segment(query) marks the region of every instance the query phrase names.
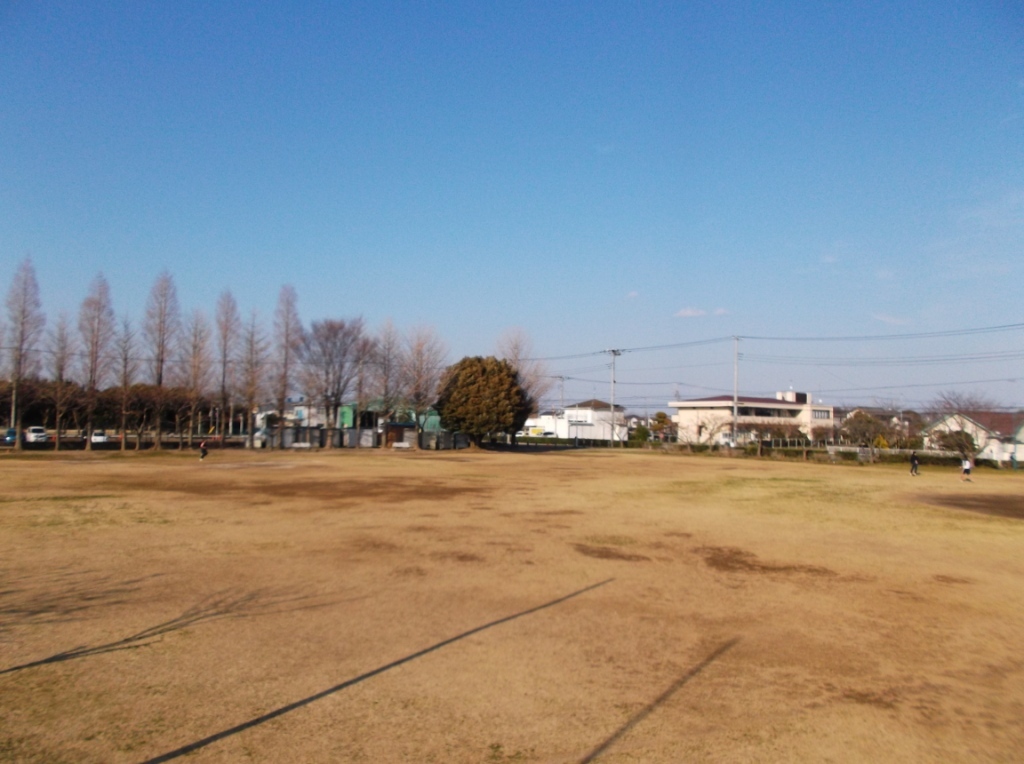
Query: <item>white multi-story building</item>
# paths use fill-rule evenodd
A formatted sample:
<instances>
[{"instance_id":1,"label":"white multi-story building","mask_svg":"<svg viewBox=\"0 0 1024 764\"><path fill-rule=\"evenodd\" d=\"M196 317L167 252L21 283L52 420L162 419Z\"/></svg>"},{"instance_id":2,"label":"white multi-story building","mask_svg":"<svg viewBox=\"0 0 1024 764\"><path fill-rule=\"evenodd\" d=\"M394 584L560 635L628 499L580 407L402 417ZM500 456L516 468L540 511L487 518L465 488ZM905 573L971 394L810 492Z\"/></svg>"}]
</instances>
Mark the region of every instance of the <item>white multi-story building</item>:
<instances>
[{"instance_id":1,"label":"white multi-story building","mask_svg":"<svg viewBox=\"0 0 1024 764\"><path fill-rule=\"evenodd\" d=\"M725 395L668 403L677 412L671 417L678 429L678 437L681 442L707 444L726 443L732 440L735 413L736 440L740 442L748 441L752 433L762 434L772 429L797 430L810 438L818 428L832 432L834 424L833 407L813 402L813 397L807 393L786 391L777 393L775 398L740 396L734 400L733 396Z\"/></svg>"},{"instance_id":2,"label":"white multi-story building","mask_svg":"<svg viewBox=\"0 0 1024 764\"><path fill-rule=\"evenodd\" d=\"M554 437L566 439L610 440L623 441L628 439L628 429L623 413L623 407L616 405L613 412L610 403L593 399L569 406L559 411L541 412L538 416L528 419L523 432L527 435Z\"/></svg>"}]
</instances>

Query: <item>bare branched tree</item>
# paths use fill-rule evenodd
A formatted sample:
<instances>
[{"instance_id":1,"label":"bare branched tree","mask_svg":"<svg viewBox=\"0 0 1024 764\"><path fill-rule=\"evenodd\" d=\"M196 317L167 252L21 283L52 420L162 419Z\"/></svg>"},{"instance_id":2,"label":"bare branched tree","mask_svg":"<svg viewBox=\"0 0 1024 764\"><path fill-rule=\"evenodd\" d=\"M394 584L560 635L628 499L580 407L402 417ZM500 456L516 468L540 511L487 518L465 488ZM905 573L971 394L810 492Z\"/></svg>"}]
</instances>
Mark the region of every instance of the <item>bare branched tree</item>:
<instances>
[{"instance_id":1,"label":"bare branched tree","mask_svg":"<svg viewBox=\"0 0 1024 764\"><path fill-rule=\"evenodd\" d=\"M965 458L982 448L983 444L976 443L971 432L975 429L971 422L982 422L985 415L1000 409L1000 404L985 395L971 392L955 391L942 391L928 405L929 418L935 423L944 418L947 420L943 431L933 433L932 437L942 448L959 451Z\"/></svg>"},{"instance_id":2,"label":"bare branched tree","mask_svg":"<svg viewBox=\"0 0 1024 764\"><path fill-rule=\"evenodd\" d=\"M186 323L181 350L180 377L181 387L186 391L188 427L187 444L191 448L193 441L197 415L201 416L201 407L209 391L212 374L212 354L211 327L205 313L196 309L189 317Z\"/></svg>"},{"instance_id":3,"label":"bare branched tree","mask_svg":"<svg viewBox=\"0 0 1024 764\"><path fill-rule=\"evenodd\" d=\"M390 422L404 402L404 393L402 369L403 350L401 335L390 320L386 320L377 333L375 340L372 364L373 374L373 392L379 407L379 416L385 422Z\"/></svg>"},{"instance_id":4,"label":"bare branched tree","mask_svg":"<svg viewBox=\"0 0 1024 764\"><path fill-rule=\"evenodd\" d=\"M537 411L542 399L550 391L554 380L549 376L546 364L534 358L532 342L524 330L518 327L513 327L505 332L499 339L497 348L498 356L509 362L518 373L520 384L530 399L533 414Z\"/></svg>"},{"instance_id":5,"label":"bare branched tree","mask_svg":"<svg viewBox=\"0 0 1024 764\"><path fill-rule=\"evenodd\" d=\"M328 319L312 322L309 331L304 332L300 355L303 366L302 373L303 387L309 397L325 409L329 427L338 427L338 414L358 369L357 354L363 334L363 323L360 318L349 321ZM332 439L328 437L328 447L333 445Z\"/></svg>"},{"instance_id":6,"label":"bare branched tree","mask_svg":"<svg viewBox=\"0 0 1024 764\"><path fill-rule=\"evenodd\" d=\"M159 275L152 288L147 302L143 332L150 356L151 380L155 386L160 387L164 385L169 355L173 348L180 324L180 312L175 284L169 273L165 271Z\"/></svg>"},{"instance_id":7,"label":"bare branched tree","mask_svg":"<svg viewBox=\"0 0 1024 764\"><path fill-rule=\"evenodd\" d=\"M94 419L98 392L106 383L109 369L108 358L116 330L109 286L102 274L98 274L91 284L89 293L81 305L78 320L78 328L82 343L81 378L85 392L86 450L92 450L91 436L94 428Z\"/></svg>"},{"instance_id":8,"label":"bare branched tree","mask_svg":"<svg viewBox=\"0 0 1024 764\"><path fill-rule=\"evenodd\" d=\"M404 386L407 403L415 418L418 433L422 433L427 413L437 400L441 378L447 366L447 347L432 327L419 327L410 331L406 338L403 359L403 370Z\"/></svg>"},{"instance_id":9,"label":"bare branched tree","mask_svg":"<svg viewBox=\"0 0 1024 764\"><path fill-rule=\"evenodd\" d=\"M356 369L354 378L356 409L353 418L353 425L356 429L361 427L361 416L368 406L373 387L373 374L374 370L373 361L376 350L376 344L373 337L364 334L356 344L355 353L355 361Z\"/></svg>"},{"instance_id":10,"label":"bare branched tree","mask_svg":"<svg viewBox=\"0 0 1024 764\"><path fill-rule=\"evenodd\" d=\"M116 354L120 400L120 416L121 450L127 450L127 423L132 394L131 390L138 372L138 362L136 356L136 333L128 317L123 317L114 340L114 350ZM136 449L141 448L141 440L136 443Z\"/></svg>"},{"instance_id":11,"label":"bare branched tree","mask_svg":"<svg viewBox=\"0 0 1024 764\"><path fill-rule=\"evenodd\" d=\"M945 415L959 415L973 417L980 412L992 412L1000 409L1000 404L987 396L978 393L957 391L944 391L937 394L926 408L934 420Z\"/></svg>"},{"instance_id":12,"label":"bare branched tree","mask_svg":"<svg viewBox=\"0 0 1024 764\"><path fill-rule=\"evenodd\" d=\"M225 426L231 421L233 396L236 374L234 364L241 332L241 323L236 302L230 291L224 290L218 299L216 312L217 354L217 371L219 379L219 399L220 411L218 423L218 435L223 439L225 435Z\"/></svg>"},{"instance_id":13,"label":"bare branched tree","mask_svg":"<svg viewBox=\"0 0 1024 764\"><path fill-rule=\"evenodd\" d=\"M290 285L284 285L280 291L274 321L274 351L273 390L278 416L283 420L288 394L294 381L295 368L303 340L303 328L298 315L296 290Z\"/></svg>"},{"instance_id":14,"label":"bare branched tree","mask_svg":"<svg viewBox=\"0 0 1024 764\"><path fill-rule=\"evenodd\" d=\"M241 343L241 356L239 360L240 385L246 413L246 446L251 449L254 444L254 428L257 405L264 394L266 386L269 345L265 332L259 321L258 313L254 310L242 330Z\"/></svg>"},{"instance_id":15,"label":"bare branched tree","mask_svg":"<svg viewBox=\"0 0 1024 764\"><path fill-rule=\"evenodd\" d=\"M73 360L76 350L74 337L71 332L69 320L66 314L61 313L50 335L48 345L48 371L51 381L51 395L55 416L55 450L60 451L63 425L69 406L73 399L76 388L71 379L71 372Z\"/></svg>"},{"instance_id":16,"label":"bare branched tree","mask_svg":"<svg viewBox=\"0 0 1024 764\"><path fill-rule=\"evenodd\" d=\"M21 412L18 408L18 393L24 379L34 373L39 365L35 350L45 328L45 317L42 310L35 270L30 259L26 258L18 267L8 293L6 303L8 320L7 337L11 391L10 426L16 428L19 434L15 442L15 448L21 449Z\"/></svg>"},{"instance_id":17,"label":"bare branched tree","mask_svg":"<svg viewBox=\"0 0 1024 764\"><path fill-rule=\"evenodd\" d=\"M175 284L168 271L163 271L157 278L151 290L147 303L143 328L143 334L150 356L151 379L158 392L163 390L170 353L174 347L180 326L180 312ZM155 420L154 448L161 449L163 411L161 403L158 399Z\"/></svg>"}]
</instances>

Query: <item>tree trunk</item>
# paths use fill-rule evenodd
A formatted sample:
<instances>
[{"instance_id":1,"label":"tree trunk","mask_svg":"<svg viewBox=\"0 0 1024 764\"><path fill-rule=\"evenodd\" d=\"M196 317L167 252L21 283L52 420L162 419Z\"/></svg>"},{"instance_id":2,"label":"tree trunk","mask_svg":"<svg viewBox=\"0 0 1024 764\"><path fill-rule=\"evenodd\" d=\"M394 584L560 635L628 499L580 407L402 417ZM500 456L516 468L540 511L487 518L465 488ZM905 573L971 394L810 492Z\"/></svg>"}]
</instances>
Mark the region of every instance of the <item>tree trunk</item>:
<instances>
[{"instance_id":1,"label":"tree trunk","mask_svg":"<svg viewBox=\"0 0 1024 764\"><path fill-rule=\"evenodd\" d=\"M143 434L146 428L146 421L147 419L144 415L140 420L136 435L136 451L141 451L142 448Z\"/></svg>"},{"instance_id":2,"label":"tree trunk","mask_svg":"<svg viewBox=\"0 0 1024 764\"><path fill-rule=\"evenodd\" d=\"M122 397L121 418L120 422L121 442L121 451L127 451L127 437L128 433L127 428L127 408L125 399Z\"/></svg>"},{"instance_id":3,"label":"tree trunk","mask_svg":"<svg viewBox=\"0 0 1024 764\"><path fill-rule=\"evenodd\" d=\"M11 426L16 429L16 435L14 447L16 451L22 450L22 440L21 413L17 409L17 396L18 388L17 381L12 385L11 400Z\"/></svg>"},{"instance_id":4,"label":"tree trunk","mask_svg":"<svg viewBox=\"0 0 1024 764\"><path fill-rule=\"evenodd\" d=\"M87 401L88 410L86 419L85 448L86 451L92 451L91 433L92 434L94 425L93 420L95 404L90 393L90 397Z\"/></svg>"}]
</instances>

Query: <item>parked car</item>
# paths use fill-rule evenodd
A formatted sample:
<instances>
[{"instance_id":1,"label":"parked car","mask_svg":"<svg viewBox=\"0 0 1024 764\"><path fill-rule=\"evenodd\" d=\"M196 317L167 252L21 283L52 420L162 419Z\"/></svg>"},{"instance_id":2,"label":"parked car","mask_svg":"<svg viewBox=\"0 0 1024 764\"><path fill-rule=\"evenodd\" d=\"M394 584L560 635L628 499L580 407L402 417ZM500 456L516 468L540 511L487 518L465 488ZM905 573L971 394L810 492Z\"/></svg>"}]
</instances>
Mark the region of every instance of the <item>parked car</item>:
<instances>
[{"instance_id":1,"label":"parked car","mask_svg":"<svg viewBox=\"0 0 1024 764\"><path fill-rule=\"evenodd\" d=\"M25 432L25 443L47 443L49 440L49 435L43 426L29 426Z\"/></svg>"},{"instance_id":2,"label":"parked car","mask_svg":"<svg viewBox=\"0 0 1024 764\"><path fill-rule=\"evenodd\" d=\"M14 428L10 428L6 430L4 438L4 445L9 445L14 446L17 440L17 430Z\"/></svg>"},{"instance_id":3,"label":"parked car","mask_svg":"<svg viewBox=\"0 0 1024 764\"><path fill-rule=\"evenodd\" d=\"M95 430L91 433L90 438L91 443L96 444L108 443L110 439L106 431L101 429L99 430Z\"/></svg>"}]
</instances>

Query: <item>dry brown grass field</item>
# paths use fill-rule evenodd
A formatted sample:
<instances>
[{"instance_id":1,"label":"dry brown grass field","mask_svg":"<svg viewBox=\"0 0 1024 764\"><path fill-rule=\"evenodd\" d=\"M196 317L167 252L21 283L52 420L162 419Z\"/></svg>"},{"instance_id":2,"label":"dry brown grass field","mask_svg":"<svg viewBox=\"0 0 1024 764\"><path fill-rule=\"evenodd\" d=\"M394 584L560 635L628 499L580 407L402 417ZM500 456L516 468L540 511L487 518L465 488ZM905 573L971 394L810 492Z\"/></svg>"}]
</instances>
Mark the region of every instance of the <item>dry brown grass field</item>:
<instances>
[{"instance_id":1,"label":"dry brown grass field","mask_svg":"<svg viewBox=\"0 0 1024 764\"><path fill-rule=\"evenodd\" d=\"M898 466L841 466L630 452L507 453L215 452L202 464L193 454L0 455L0 760L23 762L566 762L1024 762L1024 474L981 470L965 484L952 469L924 468L917 479Z\"/></svg>"}]
</instances>

